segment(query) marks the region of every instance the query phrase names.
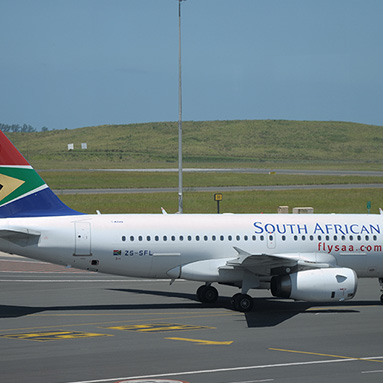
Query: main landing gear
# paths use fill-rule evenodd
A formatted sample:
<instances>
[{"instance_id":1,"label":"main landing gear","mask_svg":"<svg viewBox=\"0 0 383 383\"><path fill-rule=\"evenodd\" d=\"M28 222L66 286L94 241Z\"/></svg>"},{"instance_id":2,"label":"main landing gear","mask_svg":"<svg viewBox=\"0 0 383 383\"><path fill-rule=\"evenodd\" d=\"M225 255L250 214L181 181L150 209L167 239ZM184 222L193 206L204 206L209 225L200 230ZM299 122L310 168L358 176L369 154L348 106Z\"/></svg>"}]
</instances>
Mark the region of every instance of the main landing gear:
<instances>
[{"instance_id":1,"label":"main landing gear","mask_svg":"<svg viewBox=\"0 0 383 383\"><path fill-rule=\"evenodd\" d=\"M234 309L241 312L249 312L253 309L253 305L254 305L252 297L247 294L237 293L231 299L231 304Z\"/></svg>"},{"instance_id":2,"label":"main landing gear","mask_svg":"<svg viewBox=\"0 0 383 383\"><path fill-rule=\"evenodd\" d=\"M248 294L238 293L232 297L230 301L233 308L237 311L244 312L248 312L252 310L254 304L252 298ZM218 298L218 293L217 289L209 284L201 285L197 290L197 296L200 302L205 303L211 304L216 302Z\"/></svg>"}]
</instances>

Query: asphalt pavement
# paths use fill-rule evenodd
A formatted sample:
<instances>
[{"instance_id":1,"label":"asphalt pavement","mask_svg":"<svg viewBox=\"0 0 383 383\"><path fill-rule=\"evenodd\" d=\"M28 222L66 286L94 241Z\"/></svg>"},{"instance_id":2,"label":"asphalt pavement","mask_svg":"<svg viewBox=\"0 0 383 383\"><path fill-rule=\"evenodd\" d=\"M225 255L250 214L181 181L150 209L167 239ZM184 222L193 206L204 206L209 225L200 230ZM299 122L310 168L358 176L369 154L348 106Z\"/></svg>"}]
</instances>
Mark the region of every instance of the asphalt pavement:
<instances>
[{"instance_id":1,"label":"asphalt pavement","mask_svg":"<svg viewBox=\"0 0 383 383\"><path fill-rule=\"evenodd\" d=\"M218 285L220 298L216 305L203 305L196 300L197 283L176 280L171 286L167 280L144 280L112 276L74 270L0 253L0 379L2 383L28 382L73 383L119 382L129 380L144 382L232 383L269 382L320 383L381 382L383 378L383 335L381 329L382 306L379 300L380 294L378 280L360 280L358 292L354 300L334 305L305 303L272 298L268 291L251 291L255 301L254 312L244 314L231 310L229 301L236 289Z\"/></svg>"}]
</instances>

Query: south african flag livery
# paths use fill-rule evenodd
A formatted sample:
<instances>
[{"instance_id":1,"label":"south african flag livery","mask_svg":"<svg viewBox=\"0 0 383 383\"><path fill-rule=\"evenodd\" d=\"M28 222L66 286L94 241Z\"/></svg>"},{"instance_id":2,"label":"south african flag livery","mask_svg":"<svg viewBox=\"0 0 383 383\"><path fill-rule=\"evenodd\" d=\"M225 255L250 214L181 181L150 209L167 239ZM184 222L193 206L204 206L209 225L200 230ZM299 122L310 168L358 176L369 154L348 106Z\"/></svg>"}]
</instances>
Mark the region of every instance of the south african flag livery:
<instances>
[{"instance_id":1,"label":"south african flag livery","mask_svg":"<svg viewBox=\"0 0 383 383\"><path fill-rule=\"evenodd\" d=\"M19 152L8 139L3 132L0 131L0 218L15 217L47 216L70 215L75 215L82 214L71 209L64 204L59 199L46 184L23 156Z\"/></svg>"}]
</instances>

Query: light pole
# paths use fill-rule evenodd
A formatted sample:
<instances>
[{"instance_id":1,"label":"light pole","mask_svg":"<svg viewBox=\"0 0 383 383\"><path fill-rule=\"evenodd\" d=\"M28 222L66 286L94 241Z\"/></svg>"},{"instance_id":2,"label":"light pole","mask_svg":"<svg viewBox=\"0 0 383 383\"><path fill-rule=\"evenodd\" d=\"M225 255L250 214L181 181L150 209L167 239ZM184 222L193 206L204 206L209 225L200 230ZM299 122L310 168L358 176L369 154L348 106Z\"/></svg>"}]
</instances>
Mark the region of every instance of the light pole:
<instances>
[{"instance_id":1,"label":"light pole","mask_svg":"<svg viewBox=\"0 0 383 383\"><path fill-rule=\"evenodd\" d=\"M182 88L181 65L181 2L186 0L178 0L179 4L179 95L178 100L179 108L178 131L178 150L179 179L179 187L178 196L179 206L178 213L183 214L183 191L182 168Z\"/></svg>"}]
</instances>

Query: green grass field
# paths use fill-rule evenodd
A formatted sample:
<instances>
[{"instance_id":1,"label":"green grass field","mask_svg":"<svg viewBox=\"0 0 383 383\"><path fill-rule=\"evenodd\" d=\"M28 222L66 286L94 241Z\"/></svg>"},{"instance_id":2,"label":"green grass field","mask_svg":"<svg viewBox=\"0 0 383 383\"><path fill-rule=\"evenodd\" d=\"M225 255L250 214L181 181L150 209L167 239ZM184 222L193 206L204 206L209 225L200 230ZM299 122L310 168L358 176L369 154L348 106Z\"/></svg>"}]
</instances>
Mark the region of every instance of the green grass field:
<instances>
[{"instance_id":1,"label":"green grass field","mask_svg":"<svg viewBox=\"0 0 383 383\"><path fill-rule=\"evenodd\" d=\"M267 192L263 191L243 192L231 192L223 193L223 200L220 206L221 213L276 213L279 205L289 205L291 213L293 207L304 206L314 207L314 213L367 213L367 200L372 202L371 213L379 213L379 207L383 207L383 192L378 189L352 189L348 190L312 190L290 191L277 191ZM103 213L161 213L161 207L165 208L168 213L175 213L178 209L178 197L176 193L158 193L154 194L123 194L65 195L59 196L62 201L74 209L87 213L94 213L99 210ZM217 206L213 199L213 193L184 192L184 213L216 213Z\"/></svg>"},{"instance_id":2,"label":"green grass field","mask_svg":"<svg viewBox=\"0 0 383 383\"><path fill-rule=\"evenodd\" d=\"M360 169L376 169L382 166L383 129L379 126L342 122L263 120L241 120L239 121L209 121L201 122L191 121L183 123L183 154L185 167L197 166L210 167L274 167ZM173 122L122 125L110 125L44 132L28 133L7 133L7 135L36 168L63 168L128 167L177 167L178 145L178 136L177 123ZM76 150L68 152L67 147L68 143L73 143ZM88 150L81 150L80 146L84 141L88 144Z\"/></svg>"},{"instance_id":3,"label":"green grass field","mask_svg":"<svg viewBox=\"0 0 383 383\"><path fill-rule=\"evenodd\" d=\"M178 187L178 173L160 173L100 172L73 172L41 171L40 174L51 188L56 189L63 189L74 188L78 189L91 188L149 188ZM209 186L213 187L234 186L257 186L280 185L350 184L371 183L383 183L383 177L357 176L309 176L305 175L265 174L221 173L185 173L183 176L183 183L184 187L188 188Z\"/></svg>"}]
</instances>

